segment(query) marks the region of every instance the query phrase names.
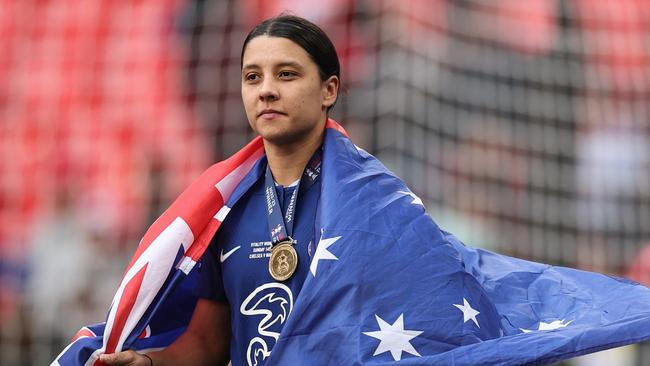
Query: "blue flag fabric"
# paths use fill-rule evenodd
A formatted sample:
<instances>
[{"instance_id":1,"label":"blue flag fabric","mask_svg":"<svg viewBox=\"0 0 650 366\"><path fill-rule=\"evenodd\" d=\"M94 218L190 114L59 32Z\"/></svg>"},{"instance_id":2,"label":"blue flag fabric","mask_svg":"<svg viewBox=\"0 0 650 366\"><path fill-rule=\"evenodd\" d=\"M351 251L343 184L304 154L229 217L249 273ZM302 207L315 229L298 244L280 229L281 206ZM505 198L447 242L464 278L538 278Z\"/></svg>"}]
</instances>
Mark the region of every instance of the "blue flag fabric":
<instances>
[{"instance_id":1,"label":"blue flag fabric","mask_svg":"<svg viewBox=\"0 0 650 366\"><path fill-rule=\"evenodd\" d=\"M377 160L352 144L349 139L334 131L329 131L325 145L321 204L316 226L322 229L322 237L312 263L312 269L268 361L269 365L299 364L308 360L310 364L336 365L391 364L398 360L405 364L465 365L547 363L650 338L650 289L631 281L583 271L539 264L467 247L450 234L441 230L426 213L418 198Z\"/></svg>"},{"instance_id":2,"label":"blue flag fabric","mask_svg":"<svg viewBox=\"0 0 650 366\"><path fill-rule=\"evenodd\" d=\"M535 263L467 247L450 234L440 229L425 211L422 201L376 159L356 146L338 129L327 128L324 142L321 193L316 222L322 236L311 258L310 269L299 296L292 303L278 339L259 337L262 343L274 344L271 354L264 360L266 365L312 364L319 365L411 364L460 365L495 364L501 365L544 364L600 350L650 339L650 289L629 280L583 271ZM147 349L166 346L183 330L183 324L164 325L171 319L189 319L195 300L187 289L194 285L197 276L172 270L165 284L122 348ZM67 365L93 364L76 361L85 358L65 352L54 364ZM95 338L87 337L88 346L70 345L92 353L89 349L98 349ZM250 360L261 355L253 347ZM150 334L138 337L147 328ZM228 204L236 203L236 193Z\"/></svg>"}]
</instances>

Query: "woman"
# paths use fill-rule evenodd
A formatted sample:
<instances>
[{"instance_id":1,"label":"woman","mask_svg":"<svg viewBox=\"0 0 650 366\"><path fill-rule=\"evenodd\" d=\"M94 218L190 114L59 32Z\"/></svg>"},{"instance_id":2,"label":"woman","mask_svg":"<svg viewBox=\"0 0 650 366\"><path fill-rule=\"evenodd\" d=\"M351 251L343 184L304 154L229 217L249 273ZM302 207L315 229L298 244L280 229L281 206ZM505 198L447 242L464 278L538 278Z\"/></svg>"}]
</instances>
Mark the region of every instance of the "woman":
<instances>
[{"instance_id":1,"label":"woman","mask_svg":"<svg viewBox=\"0 0 650 366\"><path fill-rule=\"evenodd\" d=\"M309 177L300 180L310 159L317 167L319 163L318 150L322 143L328 111L337 100L340 82L340 65L334 46L322 30L307 20L292 16L280 16L263 22L253 29L245 40L242 51L242 99L251 128L263 138L265 152L277 197L271 196L270 201L277 200L284 217L270 225L258 224L259 220L266 223L265 174L257 174L252 186L231 211L204 258L202 272L200 296L190 325L185 333L171 346L163 351L144 356L133 351L101 356L101 361L113 365L178 365L225 364L232 358L234 365L245 364L252 355L247 354L248 345L258 334L257 320L232 309L238 309L245 299L266 284L275 282L268 268L271 245L276 247L289 238L295 239L289 246L296 247L297 267L292 269L290 261L281 261L277 271L295 271L284 282L292 299L296 297L308 272L309 264L309 245L313 246L315 238L314 221L320 188L318 176L308 183ZM293 229L273 242L268 227L276 228L278 224ZM287 225L287 209L291 204L295 205L295 225ZM278 334L283 324L277 323L266 329L266 333ZM270 353L272 345L267 340L263 353ZM254 225L245 225L244 220L251 221L254 216ZM264 170L264 160L258 170ZM240 245L231 243L246 243L244 248Z\"/></svg>"},{"instance_id":2,"label":"woman","mask_svg":"<svg viewBox=\"0 0 650 366\"><path fill-rule=\"evenodd\" d=\"M99 353L102 362L113 365L181 365L226 364L230 358L233 365L323 365L402 364L469 365L546 363L650 338L650 289L624 280L596 274L524 261L464 246L454 236L440 229L426 213L421 201L402 182L373 157L355 146L327 113L336 100L339 86L339 67L334 48L320 29L303 19L284 16L264 21L247 37L242 54L242 96L251 127L261 136L235 155L237 163L212 174L189 187L147 232L126 272L104 328L88 329L66 350L77 350L76 355L62 355L54 365L92 364ZM174 299L172 294L155 286L141 287L151 272L165 280L169 269L155 267L165 256L149 256L150 247L169 247L167 261L184 273L192 275L193 260L203 252L185 248L187 243L205 243L213 241L203 257L198 301L187 330L163 351L146 354L114 351L129 348L143 350L165 345L166 329L156 327L163 311L148 316L155 298ZM175 256L181 242L185 256L179 263ZM215 188L228 199L217 197ZM94 337L102 331L106 338Z\"/></svg>"}]
</instances>

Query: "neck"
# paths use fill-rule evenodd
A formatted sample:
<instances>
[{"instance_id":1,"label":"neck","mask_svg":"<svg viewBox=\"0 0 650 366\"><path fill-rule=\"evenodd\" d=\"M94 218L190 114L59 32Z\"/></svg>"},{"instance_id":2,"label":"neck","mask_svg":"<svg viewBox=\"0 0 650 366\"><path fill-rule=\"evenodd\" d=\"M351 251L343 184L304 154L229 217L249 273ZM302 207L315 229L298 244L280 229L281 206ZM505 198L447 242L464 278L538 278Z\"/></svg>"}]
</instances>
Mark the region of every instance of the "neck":
<instances>
[{"instance_id":1,"label":"neck","mask_svg":"<svg viewBox=\"0 0 650 366\"><path fill-rule=\"evenodd\" d=\"M269 166L276 183L287 186L301 178L306 165L316 150L322 143L324 135L324 129L320 129L315 133L294 143L288 144L276 145L264 139L264 144Z\"/></svg>"}]
</instances>

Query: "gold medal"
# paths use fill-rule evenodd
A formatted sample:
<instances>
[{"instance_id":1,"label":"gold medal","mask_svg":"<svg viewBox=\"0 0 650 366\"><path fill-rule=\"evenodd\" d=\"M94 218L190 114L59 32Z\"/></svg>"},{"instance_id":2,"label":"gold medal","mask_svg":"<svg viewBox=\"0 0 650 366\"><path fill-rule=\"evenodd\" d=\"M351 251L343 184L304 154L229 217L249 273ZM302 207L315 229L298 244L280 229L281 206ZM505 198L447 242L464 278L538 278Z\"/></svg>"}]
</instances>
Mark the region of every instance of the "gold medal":
<instances>
[{"instance_id":1,"label":"gold medal","mask_svg":"<svg viewBox=\"0 0 650 366\"><path fill-rule=\"evenodd\" d=\"M298 256L296 251L293 246L293 241L287 240L274 245L271 252L271 256L269 260L269 272L274 279L281 282L286 280L291 277L297 268L298 260Z\"/></svg>"}]
</instances>

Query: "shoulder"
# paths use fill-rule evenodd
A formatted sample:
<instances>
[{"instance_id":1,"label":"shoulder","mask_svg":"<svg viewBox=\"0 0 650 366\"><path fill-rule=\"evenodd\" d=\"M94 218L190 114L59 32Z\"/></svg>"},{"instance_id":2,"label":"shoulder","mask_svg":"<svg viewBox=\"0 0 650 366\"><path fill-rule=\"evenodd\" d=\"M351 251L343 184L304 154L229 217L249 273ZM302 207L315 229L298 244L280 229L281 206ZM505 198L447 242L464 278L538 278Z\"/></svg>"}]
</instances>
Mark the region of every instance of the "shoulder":
<instances>
[{"instance_id":1,"label":"shoulder","mask_svg":"<svg viewBox=\"0 0 650 366\"><path fill-rule=\"evenodd\" d=\"M335 130L326 136L326 143L324 148L322 193L321 202L324 221L332 226L348 230L356 229L394 238L400 237L405 229L416 223L437 231L437 226L426 214L422 200L409 189L406 184L375 157L355 145L346 137Z\"/></svg>"}]
</instances>

